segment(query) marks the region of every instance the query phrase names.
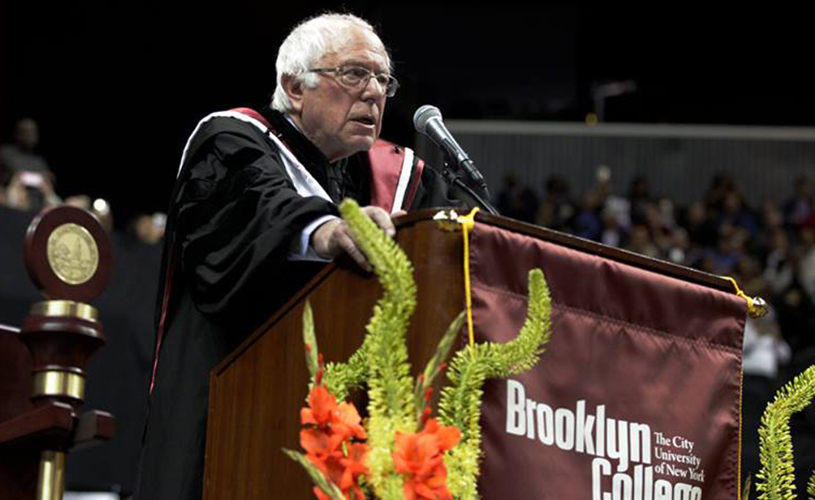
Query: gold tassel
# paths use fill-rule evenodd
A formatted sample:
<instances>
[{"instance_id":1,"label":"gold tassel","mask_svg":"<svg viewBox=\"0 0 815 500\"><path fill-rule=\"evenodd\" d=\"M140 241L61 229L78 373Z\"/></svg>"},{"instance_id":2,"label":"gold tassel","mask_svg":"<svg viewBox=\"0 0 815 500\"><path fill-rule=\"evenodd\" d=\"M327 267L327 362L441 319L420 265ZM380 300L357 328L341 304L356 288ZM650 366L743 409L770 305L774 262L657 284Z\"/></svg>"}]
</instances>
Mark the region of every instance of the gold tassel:
<instances>
[{"instance_id":1,"label":"gold tassel","mask_svg":"<svg viewBox=\"0 0 815 500\"><path fill-rule=\"evenodd\" d=\"M723 276L723 278L729 280L733 285L735 289L735 293L740 297L746 301L749 315L753 319L764 317L769 311L768 304L760 297L750 297L741 290L734 278L727 276Z\"/></svg>"}]
</instances>

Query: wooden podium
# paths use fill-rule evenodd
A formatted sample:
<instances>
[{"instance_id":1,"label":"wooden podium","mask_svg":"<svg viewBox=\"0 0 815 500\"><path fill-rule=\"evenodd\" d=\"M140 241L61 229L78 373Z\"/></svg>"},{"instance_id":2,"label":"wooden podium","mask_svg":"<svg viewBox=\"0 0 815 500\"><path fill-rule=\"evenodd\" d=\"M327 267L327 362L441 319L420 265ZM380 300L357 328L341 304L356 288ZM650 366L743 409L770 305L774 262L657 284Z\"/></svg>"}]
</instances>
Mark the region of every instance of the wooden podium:
<instances>
[{"instance_id":1,"label":"wooden podium","mask_svg":"<svg viewBox=\"0 0 815 500\"><path fill-rule=\"evenodd\" d=\"M302 311L307 299L313 307L318 344L326 362L346 360L361 344L365 326L381 293L376 276L363 274L350 264L330 264L213 371L211 377L203 496L207 500L225 500L283 498L290 500L313 499L312 483L301 467L283 454L281 448L299 449L300 408L304 406L308 381L302 336ZM407 336L410 359L415 371L422 369L449 323L464 307L461 232L443 228L432 218L438 210L411 213L398 219L396 239L413 264L418 289L417 306ZM581 251L721 290L729 290L730 284L721 278L512 220L479 213L476 221ZM358 401L357 407L364 407L364 401Z\"/></svg>"}]
</instances>

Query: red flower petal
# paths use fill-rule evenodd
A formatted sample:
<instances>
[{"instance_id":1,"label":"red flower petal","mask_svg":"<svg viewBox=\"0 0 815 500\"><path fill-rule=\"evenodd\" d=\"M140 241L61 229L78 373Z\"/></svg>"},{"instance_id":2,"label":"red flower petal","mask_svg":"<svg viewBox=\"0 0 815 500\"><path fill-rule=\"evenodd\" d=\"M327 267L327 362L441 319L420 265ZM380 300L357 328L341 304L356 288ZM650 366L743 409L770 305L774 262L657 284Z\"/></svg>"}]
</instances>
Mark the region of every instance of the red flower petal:
<instances>
[{"instance_id":1,"label":"red flower petal","mask_svg":"<svg viewBox=\"0 0 815 500\"><path fill-rule=\"evenodd\" d=\"M319 426L327 426L331 421L332 413L336 410L337 406L335 397L329 393L324 386L318 385L313 388L309 396L309 405L312 411L314 421Z\"/></svg>"},{"instance_id":2,"label":"red flower petal","mask_svg":"<svg viewBox=\"0 0 815 500\"><path fill-rule=\"evenodd\" d=\"M348 434L361 439L366 439L366 434L364 429L361 424L361 418L355 406L351 404L343 402L338 405L332 416L332 424L346 426Z\"/></svg>"},{"instance_id":3,"label":"red flower petal","mask_svg":"<svg viewBox=\"0 0 815 500\"><path fill-rule=\"evenodd\" d=\"M324 431L317 429L302 429L300 432L300 443L304 450L309 454L327 454L333 451L330 440L330 435Z\"/></svg>"},{"instance_id":4,"label":"red flower petal","mask_svg":"<svg viewBox=\"0 0 815 500\"><path fill-rule=\"evenodd\" d=\"M309 408L301 408L301 425L312 424L317 424L316 420L311 409Z\"/></svg>"},{"instance_id":5,"label":"red flower petal","mask_svg":"<svg viewBox=\"0 0 815 500\"><path fill-rule=\"evenodd\" d=\"M446 451L451 449L457 445L461 437L461 432L457 427L451 426L441 426L437 433L437 445L441 451Z\"/></svg>"},{"instance_id":6,"label":"red flower petal","mask_svg":"<svg viewBox=\"0 0 815 500\"><path fill-rule=\"evenodd\" d=\"M405 479L403 491L406 499L447 500L452 500L446 486L447 478L447 473L443 458L443 452L455 446L460 439L460 431L455 427L440 426L435 419L429 419L423 429L417 433L408 433L396 432L395 437L395 449L392 455L395 470L403 474Z\"/></svg>"},{"instance_id":7,"label":"red flower petal","mask_svg":"<svg viewBox=\"0 0 815 500\"><path fill-rule=\"evenodd\" d=\"M324 493L319 487L315 486L314 486L313 490L315 494L318 498L320 500L332 500L330 496Z\"/></svg>"}]
</instances>

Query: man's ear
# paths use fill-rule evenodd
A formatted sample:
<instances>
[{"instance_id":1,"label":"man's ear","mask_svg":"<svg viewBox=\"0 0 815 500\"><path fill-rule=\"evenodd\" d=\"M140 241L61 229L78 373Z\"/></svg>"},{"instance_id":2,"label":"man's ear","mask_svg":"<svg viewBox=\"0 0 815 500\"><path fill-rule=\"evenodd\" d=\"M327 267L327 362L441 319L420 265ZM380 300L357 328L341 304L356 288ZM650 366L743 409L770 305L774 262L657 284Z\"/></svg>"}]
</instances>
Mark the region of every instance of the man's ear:
<instances>
[{"instance_id":1,"label":"man's ear","mask_svg":"<svg viewBox=\"0 0 815 500\"><path fill-rule=\"evenodd\" d=\"M283 74L281 78L281 83L286 94L291 102L293 115L299 115L302 109L302 105L304 86L303 82L295 76Z\"/></svg>"}]
</instances>

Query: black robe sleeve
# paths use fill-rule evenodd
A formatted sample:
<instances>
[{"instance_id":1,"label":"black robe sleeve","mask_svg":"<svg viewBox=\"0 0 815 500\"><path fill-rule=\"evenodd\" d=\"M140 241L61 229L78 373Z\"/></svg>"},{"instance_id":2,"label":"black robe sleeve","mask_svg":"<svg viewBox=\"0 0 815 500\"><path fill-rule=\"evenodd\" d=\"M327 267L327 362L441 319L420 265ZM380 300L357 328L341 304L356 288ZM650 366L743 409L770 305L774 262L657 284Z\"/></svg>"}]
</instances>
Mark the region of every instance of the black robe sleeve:
<instances>
[{"instance_id":1,"label":"black robe sleeve","mask_svg":"<svg viewBox=\"0 0 815 500\"><path fill-rule=\"evenodd\" d=\"M230 321L235 328L248 322L250 329L275 310L314 273L308 269L319 269L313 263L291 262L288 258L291 248L305 226L319 217L338 213L334 204L318 197L303 197L298 194L287 175L278 151L263 135L245 123L227 123L216 124L216 132L207 134L185 165L183 182L178 192L175 206L177 211L176 235L183 275L197 308L216 322Z\"/></svg>"}]
</instances>

